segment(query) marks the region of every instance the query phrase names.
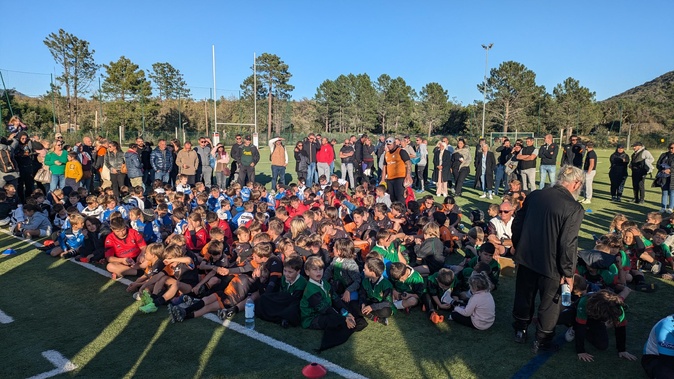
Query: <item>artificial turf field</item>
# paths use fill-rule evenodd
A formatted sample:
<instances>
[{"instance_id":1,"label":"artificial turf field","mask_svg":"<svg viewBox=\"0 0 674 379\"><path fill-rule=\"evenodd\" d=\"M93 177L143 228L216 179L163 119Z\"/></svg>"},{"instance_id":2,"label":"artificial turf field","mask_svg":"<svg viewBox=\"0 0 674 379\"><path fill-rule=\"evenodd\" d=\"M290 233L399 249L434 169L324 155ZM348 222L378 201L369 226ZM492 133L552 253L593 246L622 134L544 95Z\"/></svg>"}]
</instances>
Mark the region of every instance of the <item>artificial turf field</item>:
<instances>
[{"instance_id":1,"label":"artificial turf field","mask_svg":"<svg viewBox=\"0 0 674 379\"><path fill-rule=\"evenodd\" d=\"M190 320L181 324L170 324L165 308L150 316L140 313L125 286L73 262L51 258L26 243L2 233L0 237L0 247L18 249L18 254L0 260L0 310L13 319L11 323L0 323L3 363L0 367L0 378L25 378L42 374L55 368L41 353L55 350L78 367L74 370L60 375L97 378L142 377L233 378L298 378L306 360L237 332L242 327L224 327L208 319ZM494 292L497 309L496 323L488 331L476 331L451 323L433 325L418 308L408 314L398 312L387 327L372 323L363 331L354 335L346 344L318 354L313 350L319 346L321 332L298 329L282 330L279 326L258 320L255 331L303 351L331 362L353 373L372 378L499 378L522 377L546 378L559 376L603 378L615 377L632 378L645 377L639 363L618 359L612 334L609 351L599 352L587 343L588 353L595 355L595 362L585 363L577 360L572 343L566 343L557 354L533 356L530 344L519 345L512 342L511 311L515 278L502 276L498 290ZM659 193L649 188L645 207L627 203L615 204L608 202L608 151L599 151L599 172L595 180L595 196L583 223L580 238L581 248L591 247L591 235L605 232L615 212L622 212L635 221L643 222L646 212L659 208ZM660 290L650 294L634 292L628 298L628 351L640 357L643 345L653 324L674 310L674 284L647 275L647 280L659 282ZM457 199L465 214L474 207L485 210L489 200L477 198L482 193L471 189L470 177L463 197ZM257 172L259 182L269 182L268 154L263 153ZM624 199L631 199L631 185L627 184ZM243 315L237 315L232 321L243 324ZM339 377L332 369L328 377ZM558 327L560 337L566 329Z\"/></svg>"}]
</instances>

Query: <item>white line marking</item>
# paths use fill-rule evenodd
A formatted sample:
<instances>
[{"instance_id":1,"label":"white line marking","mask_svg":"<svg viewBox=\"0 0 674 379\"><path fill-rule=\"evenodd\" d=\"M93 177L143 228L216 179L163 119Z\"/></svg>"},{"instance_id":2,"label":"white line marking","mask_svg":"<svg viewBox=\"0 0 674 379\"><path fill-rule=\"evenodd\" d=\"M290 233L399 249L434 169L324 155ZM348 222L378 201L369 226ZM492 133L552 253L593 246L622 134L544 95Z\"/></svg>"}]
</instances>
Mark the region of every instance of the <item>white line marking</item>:
<instances>
[{"instance_id":1,"label":"white line marking","mask_svg":"<svg viewBox=\"0 0 674 379\"><path fill-rule=\"evenodd\" d=\"M14 319L13 318L2 311L0 309L0 323L3 324L8 324L14 321Z\"/></svg>"},{"instance_id":2,"label":"white line marking","mask_svg":"<svg viewBox=\"0 0 674 379\"><path fill-rule=\"evenodd\" d=\"M44 379L75 370L78 367L58 352L54 350L47 350L49 351L42 352L42 356L52 363L56 368L52 370L33 376L27 379Z\"/></svg>"},{"instance_id":3,"label":"white line marking","mask_svg":"<svg viewBox=\"0 0 674 379\"><path fill-rule=\"evenodd\" d=\"M299 349L293 346L255 331L247 329L241 325L227 320L223 322L214 314L210 313L203 317L215 322L246 336L268 345L275 349L279 349L306 361L312 363L318 363L326 367L326 369L348 379L365 379L366 377L319 357ZM73 364L56 351L47 351L42 354L53 363L55 362L46 355L46 353L55 354L73 368L66 371L58 368L28 379L44 379L65 372L71 371L77 368ZM110 278L111 274L106 270L100 268L90 264L80 262L73 259L68 259L72 262L106 277ZM33 241L24 239L14 236L7 231L0 229L0 232L11 236L24 242L39 247L43 245ZM124 278L118 281L126 285L132 284L129 279Z\"/></svg>"},{"instance_id":4,"label":"white line marking","mask_svg":"<svg viewBox=\"0 0 674 379\"><path fill-rule=\"evenodd\" d=\"M293 346L253 330L246 328L239 324L228 320L222 321L213 313L207 313L203 318L210 320L246 336L295 356L310 363L318 363L322 365L329 371L337 374L345 378L354 379L365 379L366 377L319 357L299 349Z\"/></svg>"},{"instance_id":5,"label":"white line marking","mask_svg":"<svg viewBox=\"0 0 674 379\"><path fill-rule=\"evenodd\" d=\"M38 242L31 240L19 237L16 236L9 232L9 230L4 229L0 229L0 232L7 235L26 243L30 244L36 247L43 247L44 245Z\"/></svg>"}]
</instances>

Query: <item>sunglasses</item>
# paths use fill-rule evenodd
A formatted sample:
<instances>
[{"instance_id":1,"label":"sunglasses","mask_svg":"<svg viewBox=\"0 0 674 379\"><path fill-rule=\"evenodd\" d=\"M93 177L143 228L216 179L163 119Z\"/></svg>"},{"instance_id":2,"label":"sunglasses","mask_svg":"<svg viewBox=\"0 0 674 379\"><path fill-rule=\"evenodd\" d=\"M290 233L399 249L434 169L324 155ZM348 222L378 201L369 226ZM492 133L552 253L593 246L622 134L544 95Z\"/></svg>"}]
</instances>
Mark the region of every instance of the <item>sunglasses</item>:
<instances>
[{"instance_id":1,"label":"sunglasses","mask_svg":"<svg viewBox=\"0 0 674 379\"><path fill-rule=\"evenodd\" d=\"M506 214L512 212L511 210L499 210L499 213L502 214Z\"/></svg>"}]
</instances>

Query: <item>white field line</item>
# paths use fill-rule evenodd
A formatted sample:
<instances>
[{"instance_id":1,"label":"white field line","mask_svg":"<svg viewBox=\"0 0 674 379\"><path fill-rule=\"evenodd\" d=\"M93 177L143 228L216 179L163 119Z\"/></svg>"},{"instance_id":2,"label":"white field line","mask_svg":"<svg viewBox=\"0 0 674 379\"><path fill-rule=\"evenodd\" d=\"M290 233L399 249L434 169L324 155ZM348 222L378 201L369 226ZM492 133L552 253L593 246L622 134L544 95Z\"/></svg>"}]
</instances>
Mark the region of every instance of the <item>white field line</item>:
<instances>
[{"instance_id":1,"label":"white field line","mask_svg":"<svg viewBox=\"0 0 674 379\"><path fill-rule=\"evenodd\" d=\"M0 309L0 323L3 324L8 324L14 321L14 319L13 318L2 311Z\"/></svg>"},{"instance_id":2,"label":"white field line","mask_svg":"<svg viewBox=\"0 0 674 379\"><path fill-rule=\"evenodd\" d=\"M54 350L47 350L49 351L42 352L42 356L52 363L56 368L52 370L33 376L27 379L44 379L52 377L57 375L75 370L78 367L58 352Z\"/></svg>"},{"instance_id":3,"label":"white field line","mask_svg":"<svg viewBox=\"0 0 674 379\"><path fill-rule=\"evenodd\" d=\"M234 331L256 340L276 349L280 350L297 357L310 363L318 363L324 366L329 371L349 379L365 379L366 377L350 370L344 368L336 364L283 342L253 330L246 329L245 327L237 323L227 320L223 322L214 313L209 313L203 317L226 327ZM110 278L111 276L109 272L93 265L70 259L70 261L106 277ZM128 286L131 282L130 279L123 278L117 281ZM38 246L42 246L34 241L24 240L18 237L12 236L20 240ZM0 231L11 236L9 232L0 229ZM30 379L42 379L48 377L34 377Z\"/></svg>"}]
</instances>

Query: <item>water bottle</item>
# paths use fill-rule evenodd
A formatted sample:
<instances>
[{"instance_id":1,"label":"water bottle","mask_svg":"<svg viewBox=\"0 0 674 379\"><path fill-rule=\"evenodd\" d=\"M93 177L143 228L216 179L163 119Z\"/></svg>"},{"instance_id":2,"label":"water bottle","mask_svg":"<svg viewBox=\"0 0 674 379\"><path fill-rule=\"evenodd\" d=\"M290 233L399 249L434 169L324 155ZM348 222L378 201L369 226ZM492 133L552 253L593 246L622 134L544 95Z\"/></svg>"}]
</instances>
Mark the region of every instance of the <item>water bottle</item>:
<instances>
[{"instance_id":1,"label":"water bottle","mask_svg":"<svg viewBox=\"0 0 674 379\"><path fill-rule=\"evenodd\" d=\"M249 295L247 300L245 304L245 326L247 329L251 329L251 330L255 328L255 305L253 300L251 296Z\"/></svg>"},{"instance_id":2,"label":"water bottle","mask_svg":"<svg viewBox=\"0 0 674 379\"><path fill-rule=\"evenodd\" d=\"M568 284L564 283L561 287L561 301L563 306L567 307L571 305L571 298L570 287Z\"/></svg>"}]
</instances>

